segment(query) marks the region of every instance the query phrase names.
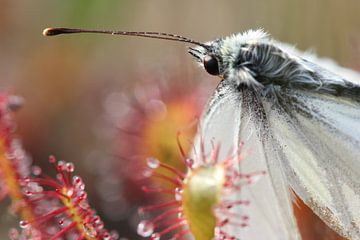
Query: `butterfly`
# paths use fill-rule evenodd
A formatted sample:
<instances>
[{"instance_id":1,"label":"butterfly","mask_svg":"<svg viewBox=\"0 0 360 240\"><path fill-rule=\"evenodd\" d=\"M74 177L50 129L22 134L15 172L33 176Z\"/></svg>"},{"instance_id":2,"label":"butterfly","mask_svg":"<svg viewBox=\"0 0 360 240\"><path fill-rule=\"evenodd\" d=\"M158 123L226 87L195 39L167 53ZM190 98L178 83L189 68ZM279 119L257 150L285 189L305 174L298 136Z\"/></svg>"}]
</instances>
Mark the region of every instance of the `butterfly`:
<instances>
[{"instance_id":1,"label":"butterfly","mask_svg":"<svg viewBox=\"0 0 360 240\"><path fill-rule=\"evenodd\" d=\"M241 196L250 200L249 214L254 227L239 231L240 239L301 239L292 208L293 192L321 218L324 222L341 235L350 239L360 239L360 74L348 69L343 68L328 60L320 59L308 53L303 53L288 45L273 40L262 30L253 30L208 42L202 43L177 35L164 33L85 30L79 29L51 28L44 31L44 35L90 32L146 37L186 42L196 46L189 48L189 52L205 71L212 75L219 76L221 80L209 101L201 119L199 133L195 141L195 155L203 140L208 148L213 140L221 143L221 149L233 148L237 151L249 152L245 161L241 161L238 167L243 172L267 171L269 175L251 187L241 190ZM220 157L227 154L222 150Z\"/></svg>"},{"instance_id":2,"label":"butterfly","mask_svg":"<svg viewBox=\"0 0 360 240\"><path fill-rule=\"evenodd\" d=\"M289 46L270 39L268 35L261 30L251 31L206 43L207 49L200 46L190 48L190 52L209 74L221 76L223 80L219 84L208 104L201 121L201 130L205 139L215 139L223 145L238 146L244 142L251 152L240 166L242 171L266 170L269 174L269 179L260 181L255 185L245 190L244 195L252 201L250 214L252 221L257 226L243 235L243 239L250 239L260 232L267 239L300 239L293 214L291 189L325 222L342 236L352 239L360 239L360 83L360 74L316 58L309 54L304 54Z\"/></svg>"}]
</instances>

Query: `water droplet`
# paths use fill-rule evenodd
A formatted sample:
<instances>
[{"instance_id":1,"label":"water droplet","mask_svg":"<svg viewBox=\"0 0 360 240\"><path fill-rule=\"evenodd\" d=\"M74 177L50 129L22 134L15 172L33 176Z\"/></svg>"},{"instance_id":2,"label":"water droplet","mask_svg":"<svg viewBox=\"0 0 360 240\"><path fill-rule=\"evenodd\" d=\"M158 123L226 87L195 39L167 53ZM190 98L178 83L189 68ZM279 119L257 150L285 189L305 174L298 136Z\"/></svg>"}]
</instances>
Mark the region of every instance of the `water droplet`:
<instances>
[{"instance_id":1,"label":"water droplet","mask_svg":"<svg viewBox=\"0 0 360 240\"><path fill-rule=\"evenodd\" d=\"M25 195L28 196L32 196L33 194L33 192L28 190L26 192L25 190Z\"/></svg>"},{"instance_id":2,"label":"water droplet","mask_svg":"<svg viewBox=\"0 0 360 240\"><path fill-rule=\"evenodd\" d=\"M101 230L104 229L104 223L102 222L98 224L97 223L96 228L97 230Z\"/></svg>"},{"instance_id":3,"label":"water droplet","mask_svg":"<svg viewBox=\"0 0 360 240\"><path fill-rule=\"evenodd\" d=\"M79 184L78 187L80 190L84 190L85 188L85 184L83 183L81 184Z\"/></svg>"},{"instance_id":4,"label":"water droplet","mask_svg":"<svg viewBox=\"0 0 360 240\"><path fill-rule=\"evenodd\" d=\"M154 226L152 222L145 220L143 220L138 224L137 231L138 234L143 237L148 237L152 235L154 230Z\"/></svg>"},{"instance_id":5,"label":"water droplet","mask_svg":"<svg viewBox=\"0 0 360 240\"><path fill-rule=\"evenodd\" d=\"M150 157L152 158L147 158L147 164L149 168L155 169L159 167L160 165L160 164L159 160L158 160L155 158Z\"/></svg>"},{"instance_id":6,"label":"water droplet","mask_svg":"<svg viewBox=\"0 0 360 240\"><path fill-rule=\"evenodd\" d=\"M66 191L66 195L70 197L73 195L74 191L74 189L72 188L68 188Z\"/></svg>"},{"instance_id":7,"label":"water droplet","mask_svg":"<svg viewBox=\"0 0 360 240\"><path fill-rule=\"evenodd\" d=\"M80 181L81 183L81 178L78 176L74 176L73 179L73 184L75 185L79 183Z\"/></svg>"},{"instance_id":8,"label":"water droplet","mask_svg":"<svg viewBox=\"0 0 360 240\"><path fill-rule=\"evenodd\" d=\"M105 240L110 240L111 238L111 237L109 233L105 233L104 235L103 233L102 239Z\"/></svg>"},{"instance_id":9,"label":"water droplet","mask_svg":"<svg viewBox=\"0 0 360 240\"><path fill-rule=\"evenodd\" d=\"M68 172L74 172L75 168L73 163L69 162L67 163L66 164L66 168Z\"/></svg>"},{"instance_id":10,"label":"water droplet","mask_svg":"<svg viewBox=\"0 0 360 240\"><path fill-rule=\"evenodd\" d=\"M160 240L160 234L158 233L153 233L150 238L150 240Z\"/></svg>"},{"instance_id":11,"label":"water droplet","mask_svg":"<svg viewBox=\"0 0 360 240\"><path fill-rule=\"evenodd\" d=\"M182 196L183 190L180 188L175 188L175 200L177 201L181 201L182 200Z\"/></svg>"},{"instance_id":12,"label":"water droplet","mask_svg":"<svg viewBox=\"0 0 360 240\"><path fill-rule=\"evenodd\" d=\"M23 220L19 222L20 228L24 229L28 227L29 225L28 221L24 220Z\"/></svg>"},{"instance_id":13,"label":"water droplet","mask_svg":"<svg viewBox=\"0 0 360 240\"><path fill-rule=\"evenodd\" d=\"M87 193L83 191L79 191L81 192L78 192L78 199L81 200L85 200L87 197Z\"/></svg>"},{"instance_id":14,"label":"water droplet","mask_svg":"<svg viewBox=\"0 0 360 240\"><path fill-rule=\"evenodd\" d=\"M20 108L21 108L24 102L24 99L22 97L18 96L9 96L7 106L11 111L16 111Z\"/></svg>"},{"instance_id":15,"label":"water droplet","mask_svg":"<svg viewBox=\"0 0 360 240\"><path fill-rule=\"evenodd\" d=\"M73 179L73 184L76 189L83 190L85 189L85 185L82 180L79 176L74 176Z\"/></svg>"},{"instance_id":16,"label":"water droplet","mask_svg":"<svg viewBox=\"0 0 360 240\"><path fill-rule=\"evenodd\" d=\"M60 220L58 221L59 225L63 226L62 225L64 224L64 220Z\"/></svg>"},{"instance_id":17,"label":"water droplet","mask_svg":"<svg viewBox=\"0 0 360 240\"><path fill-rule=\"evenodd\" d=\"M65 169L65 162L63 160L59 160L61 161L58 161L57 166L58 171L64 171Z\"/></svg>"},{"instance_id":18,"label":"water droplet","mask_svg":"<svg viewBox=\"0 0 360 240\"><path fill-rule=\"evenodd\" d=\"M93 222L96 224L100 223L101 221L100 217L97 215L93 217Z\"/></svg>"}]
</instances>

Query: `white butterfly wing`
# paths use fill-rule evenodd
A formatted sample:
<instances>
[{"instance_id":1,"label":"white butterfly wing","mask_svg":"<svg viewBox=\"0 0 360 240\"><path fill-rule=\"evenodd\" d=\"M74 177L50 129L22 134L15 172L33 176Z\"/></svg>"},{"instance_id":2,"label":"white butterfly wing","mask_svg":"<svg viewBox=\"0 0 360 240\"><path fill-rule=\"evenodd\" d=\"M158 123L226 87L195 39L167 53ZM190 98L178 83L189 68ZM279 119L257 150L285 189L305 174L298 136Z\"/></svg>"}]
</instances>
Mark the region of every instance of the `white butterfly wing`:
<instances>
[{"instance_id":1,"label":"white butterfly wing","mask_svg":"<svg viewBox=\"0 0 360 240\"><path fill-rule=\"evenodd\" d=\"M280 160L285 165L284 170L290 185L305 203L330 226L342 235L351 239L360 239L360 102L344 97L306 91L295 90L284 93L279 93L280 100L275 109L267 100L263 101L272 134L279 147L273 146Z\"/></svg>"},{"instance_id":2,"label":"white butterfly wing","mask_svg":"<svg viewBox=\"0 0 360 240\"><path fill-rule=\"evenodd\" d=\"M237 90L234 86L228 85L226 81L222 81L219 85L217 89L209 103L200 125L200 130L205 142L207 151L210 149L210 140L221 144L221 149L220 158L225 159L229 149L233 149L237 151L241 141L245 143L244 148L240 150L246 155L245 159L241 161L240 168L241 173L249 173L257 171L266 171L268 174L263 177L253 185L245 186L239 193L239 198L250 201L250 205L243 208L240 211L249 216L249 227L243 229L235 227L229 231L233 234L241 239L269 239L280 240L299 239L298 231L292 211L292 207L291 198L281 162L277 158L269 160L267 147L262 138L267 136L267 130L261 127L256 120L258 114L253 106L251 101L244 101L244 98L252 100L252 96L243 96L244 92ZM195 154L200 154L200 137L198 136L195 145Z\"/></svg>"},{"instance_id":3,"label":"white butterfly wing","mask_svg":"<svg viewBox=\"0 0 360 240\"><path fill-rule=\"evenodd\" d=\"M215 93L201 122L201 130L208 145L210 139L221 143L224 157L225 150L233 147L237 148L242 140L245 144L245 148L241 151L248 153L246 158L241 164L241 172L264 170L269 173L269 177L265 177L256 184L242 189L240 196L252 202L247 210L251 220L249 229L240 231L237 236L245 238L261 239L261 235L269 239L295 239L299 238L292 210L291 198L289 188L291 187L304 202L331 227L342 235L351 239L360 239L360 104L359 96L345 93L345 97L340 94L333 96L329 88L309 91L292 89L284 90L278 89L271 94L276 94L271 100L249 89L239 90L223 80ZM332 84L343 84L342 80L323 69L308 62L308 67L319 73L318 77L322 77ZM199 138L197 143L199 147Z\"/></svg>"}]
</instances>

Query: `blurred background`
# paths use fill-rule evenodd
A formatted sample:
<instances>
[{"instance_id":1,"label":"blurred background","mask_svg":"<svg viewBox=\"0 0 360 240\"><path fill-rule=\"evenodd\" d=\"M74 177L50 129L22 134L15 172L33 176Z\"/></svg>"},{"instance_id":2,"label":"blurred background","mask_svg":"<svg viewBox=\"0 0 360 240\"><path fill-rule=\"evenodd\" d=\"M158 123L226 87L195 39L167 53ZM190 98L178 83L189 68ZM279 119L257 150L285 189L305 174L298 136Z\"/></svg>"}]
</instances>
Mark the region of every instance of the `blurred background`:
<instances>
[{"instance_id":1,"label":"blurred background","mask_svg":"<svg viewBox=\"0 0 360 240\"><path fill-rule=\"evenodd\" d=\"M17 132L35 163L47 169L47 158L51 153L59 158L75 162L77 174L81 175L85 182L91 203L103 218L108 229L117 229L121 236L136 240L136 210L123 195L121 177L111 170L115 160L114 153L117 130L110 126L121 113L122 105L113 104L115 98L123 93L132 92L144 81L175 81L180 85L186 85L189 90L194 83L209 86L203 93L206 98L219 80L206 74L195 65L184 44L140 38L100 35L76 35L47 38L42 36L42 30L47 27L74 27L100 29L140 31L155 31L177 33L203 42L252 28L262 28L269 32L275 39L295 45L302 50L313 49L321 56L333 58L341 65L355 69L360 69L360 2L356 0L341 1L335 0L300 1L278 0L241 1L237 0L219 1L214 0L194 1L140 0L136 1L114 0L101 1L89 0L53 0L21 1L1 0L0 15L0 90L9 90L25 99L24 108L16 114ZM0 204L0 239L7 239L8 226L17 226L19 220L7 213L6 201ZM122 134L122 142L127 140ZM112 177L104 179L104 174Z\"/></svg>"}]
</instances>

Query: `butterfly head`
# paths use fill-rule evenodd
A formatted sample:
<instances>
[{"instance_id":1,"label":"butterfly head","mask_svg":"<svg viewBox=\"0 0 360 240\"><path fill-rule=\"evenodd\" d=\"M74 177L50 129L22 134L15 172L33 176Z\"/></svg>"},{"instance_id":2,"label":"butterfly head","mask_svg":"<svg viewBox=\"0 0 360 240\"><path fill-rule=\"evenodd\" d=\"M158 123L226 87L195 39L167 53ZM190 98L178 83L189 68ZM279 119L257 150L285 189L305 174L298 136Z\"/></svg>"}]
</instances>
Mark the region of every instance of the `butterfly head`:
<instances>
[{"instance_id":1,"label":"butterfly head","mask_svg":"<svg viewBox=\"0 0 360 240\"><path fill-rule=\"evenodd\" d=\"M209 74L219 76L223 78L238 79L244 78L251 79L247 76L241 77L245 74L253 74L252 69L248 66L254 63L256 57L249 47L259 44L267 42L268 40L267 34L262 30L249 30L249 31L242 33L232 35L228 37L218 39L203 44L206 46L197 46L189 48L189 52L195 59Z\"/></svg>"},{"instance_id":2,"label":"butterfly head","mask_svg":"<svg viewBox=\"0 0 360 240\"><path fill-rule=\"evenodd\" d=\"M203 44L207 47L202 46L190 47L188 52L192 55L195 59L209 74L217 76L221 76L223 72L222 63L222 59L219 51L223 41L223 39L217 39L217 40L209 42Z\"/></svg>"}]
</instances>

